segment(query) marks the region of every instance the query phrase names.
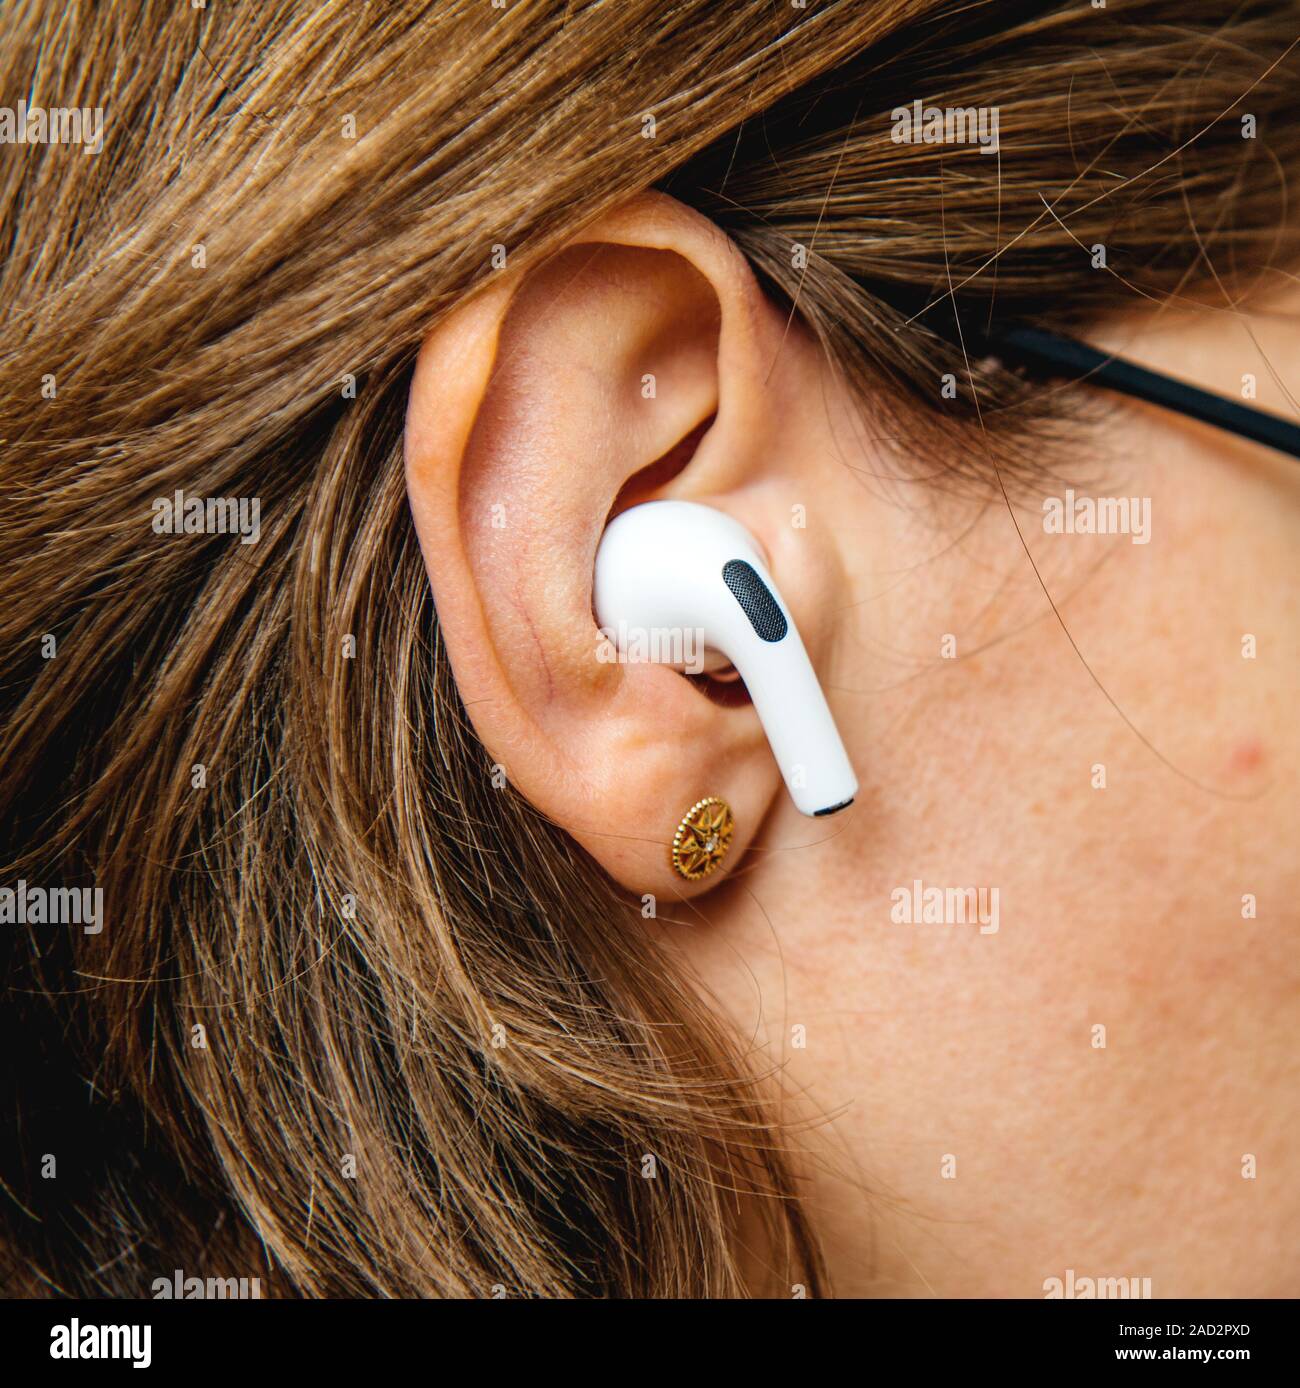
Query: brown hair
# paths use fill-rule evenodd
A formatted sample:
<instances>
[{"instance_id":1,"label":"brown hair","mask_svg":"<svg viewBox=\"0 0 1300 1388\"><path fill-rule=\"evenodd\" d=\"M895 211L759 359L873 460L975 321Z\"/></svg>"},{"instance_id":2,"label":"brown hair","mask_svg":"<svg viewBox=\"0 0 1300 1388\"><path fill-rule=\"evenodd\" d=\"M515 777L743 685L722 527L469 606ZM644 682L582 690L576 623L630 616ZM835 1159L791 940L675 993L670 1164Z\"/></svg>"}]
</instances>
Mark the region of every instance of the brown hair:
<instances>
[{"instance_id":1,"label":"brown hair","mask_svg":"<svg viewBox=\"0 0 1300 1388\"><path fill-rule=\"evenodd\" d=\"M997 363L965 365L955 313L1072 325L1109 308L1195 292L1210 267L1235 286L1294 258L1284 176L1298 154L1294 4L1172 0L975 4L930 0L789 4L732 2L275 4L247 18L171 4L9 6L0 22L0 91L50 106L104 106L104 149L10 148L0 161L5 338L0 369L0 882L103 888L104 930L7 924L1 1250L12 1290L143 1295L156 1275L255 1275L299 1295L710 1295L827 1286L770 1085L640 918L561 832L494 780L450 677L405 501L401 448L405 396L416 347L437 319L490 279L498 245L515 269L552 253L579 227L646 186L660 185L721 224L862 387L905 386L897 429L943 440L920 469L962 475L976 399L1005 459L1055 408ZM938 107L999 107L1001 152L893 140L890 113L918 99ZM261 537L154 534L153 505L176 493L260 499ZM742 1248L739 1223L757 1211L761 1246ZM945 371L964 383L954 403L937 397Z\"/></svg>"}]
</instances>

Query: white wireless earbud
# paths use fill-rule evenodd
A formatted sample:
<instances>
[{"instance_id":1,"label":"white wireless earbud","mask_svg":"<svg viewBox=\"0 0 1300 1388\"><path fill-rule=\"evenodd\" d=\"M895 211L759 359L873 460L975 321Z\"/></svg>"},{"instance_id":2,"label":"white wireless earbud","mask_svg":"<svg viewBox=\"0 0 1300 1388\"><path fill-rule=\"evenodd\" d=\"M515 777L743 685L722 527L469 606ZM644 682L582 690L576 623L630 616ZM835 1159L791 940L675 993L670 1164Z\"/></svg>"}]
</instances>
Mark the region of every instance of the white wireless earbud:
<instances>
[{"instance_id":1,"label":"white wireless earbud","mask_svg":"<svg viewBox=\"0 0 1300 1388\"><path fill-rule=\"evenodd\" d=\"M617 516L604 531L595 562L594 607L598 623L623 660L631 656L682 667L708 668L704 652L725 658L742 677L796 807L807 816L829 815L853 802L858 784L819 682L791 616L773 582L756 541L740 523L712 507L683 501L656 501L636 506ZM696 640L704 648L693 657L690 648Z\"/></svg>"}]
</instances>

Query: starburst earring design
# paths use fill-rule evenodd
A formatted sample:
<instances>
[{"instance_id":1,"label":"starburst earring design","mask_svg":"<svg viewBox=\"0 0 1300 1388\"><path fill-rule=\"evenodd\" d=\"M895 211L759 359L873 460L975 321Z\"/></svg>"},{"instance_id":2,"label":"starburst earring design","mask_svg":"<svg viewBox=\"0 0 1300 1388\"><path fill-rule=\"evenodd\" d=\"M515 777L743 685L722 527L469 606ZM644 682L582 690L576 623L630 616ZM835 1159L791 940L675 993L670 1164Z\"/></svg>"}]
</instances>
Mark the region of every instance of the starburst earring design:
<instances>
[{"instance_id":1,"label":"starburst earring design","mask_svg":"<svg viewBox=\"0 0 1300 1388\"><path fill-rule=\"evenodd\" d=\"M714 871L728 852L734 831L734 817L730 806L719 797L706 797L695 804L682 819L675 833L670 854L672 867L684 879L693 881L705 877Z\"/></svg>"}]
</instances>

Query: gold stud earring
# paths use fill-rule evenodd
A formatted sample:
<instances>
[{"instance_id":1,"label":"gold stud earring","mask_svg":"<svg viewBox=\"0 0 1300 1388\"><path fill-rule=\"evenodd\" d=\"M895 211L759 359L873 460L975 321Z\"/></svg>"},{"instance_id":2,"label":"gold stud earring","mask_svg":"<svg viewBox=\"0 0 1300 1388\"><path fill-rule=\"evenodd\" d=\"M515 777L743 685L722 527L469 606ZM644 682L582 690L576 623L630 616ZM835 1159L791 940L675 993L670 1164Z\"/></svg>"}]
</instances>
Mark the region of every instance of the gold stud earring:
<instances>
[{"instance_id":1,"label":"gold stud earring","mask_svg":"<svg viewBox=\"0 0 1300 1388\"><path fill-rule=\"evenodd\" d=\"M711 796L700 800L682 817L673 839L670 857L672 867L682 878L693 881L703 878L714 871L728 852L735 827L732 810L725 800Z\"/></svg>"}]
</instances>

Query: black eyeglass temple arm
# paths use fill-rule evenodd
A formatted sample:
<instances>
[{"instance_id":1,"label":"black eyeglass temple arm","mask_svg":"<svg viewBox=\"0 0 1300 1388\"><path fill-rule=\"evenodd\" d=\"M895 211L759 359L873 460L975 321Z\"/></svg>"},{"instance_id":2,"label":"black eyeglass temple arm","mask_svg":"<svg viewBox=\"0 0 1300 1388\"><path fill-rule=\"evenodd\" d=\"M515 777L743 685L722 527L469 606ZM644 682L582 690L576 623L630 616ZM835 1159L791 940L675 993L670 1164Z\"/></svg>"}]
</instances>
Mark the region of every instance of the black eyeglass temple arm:
<instances>
[{"instance_id":1,"label":"black eyeglass temple arm","mask_svg":"<svg viewBox=\"0 0 1300 1388\"><path fill-rule=\"evenodd\" d=\"M1010 364L1018 363L1047 369L1051 374L1076 378L1152 403L1244 437L1300 459L1300 425L1259 409L1254 409L1100 351L1074 339L1032 327L1012 327L983 340L983 346Z\"/></svg>"}]
</instances>

